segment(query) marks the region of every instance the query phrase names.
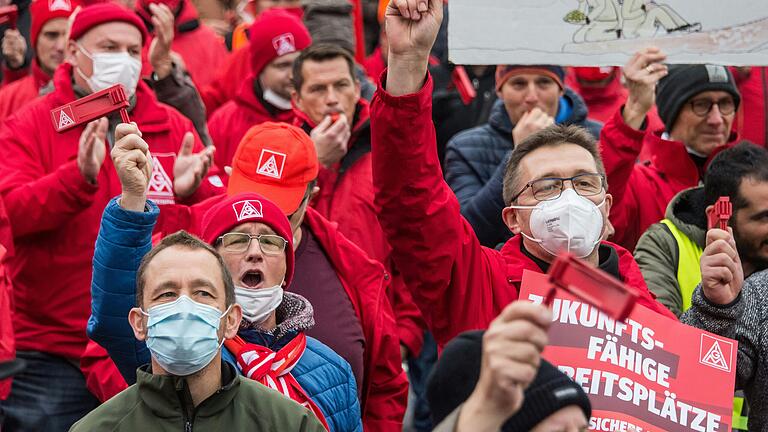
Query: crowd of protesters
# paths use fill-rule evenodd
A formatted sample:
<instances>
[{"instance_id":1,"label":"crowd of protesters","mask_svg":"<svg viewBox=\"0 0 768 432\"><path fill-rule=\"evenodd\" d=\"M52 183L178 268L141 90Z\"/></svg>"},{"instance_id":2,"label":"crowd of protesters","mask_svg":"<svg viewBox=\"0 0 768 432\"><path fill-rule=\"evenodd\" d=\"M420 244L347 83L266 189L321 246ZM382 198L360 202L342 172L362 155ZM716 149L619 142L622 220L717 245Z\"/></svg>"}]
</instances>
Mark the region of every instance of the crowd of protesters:
<instances>
[{"instance_id":1,"label":"crowd of protesters","mask_svg":"<svg viewBox=\"0 0 768 432\"><path fill-rule=\"evenodd\" d=\"M440 0L136 0L36 0L15 2L19 22L2 33L2 81L0 85L0 431L262 430L267 431L587 431L593 407L583 388L542 357L553 316L546 307L518 300L524 272L546 273L558 254L569 252L636 291L638 304L658 315L739 341L735 384L749 405L749 431L768 431L768 357L764 351L768 257L768 143L765 68L666 63L666 53L652 46L638 51L623 67L571 67L555 65L453 65L446 55L447 2ZM119 84L127 94L129 124L118 112L84 123L56 108ZM728 230L708 229L708 216L723 195L734 204Z\"/></svg>"}]
</instances>

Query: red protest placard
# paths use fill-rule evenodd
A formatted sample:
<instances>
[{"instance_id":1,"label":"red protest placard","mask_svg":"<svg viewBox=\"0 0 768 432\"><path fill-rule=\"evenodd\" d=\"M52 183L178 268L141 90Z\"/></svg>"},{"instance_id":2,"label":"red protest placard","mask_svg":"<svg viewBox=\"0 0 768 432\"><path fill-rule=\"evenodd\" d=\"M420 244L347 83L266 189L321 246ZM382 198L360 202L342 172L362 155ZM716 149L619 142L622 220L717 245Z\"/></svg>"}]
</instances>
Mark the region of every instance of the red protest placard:
<instances>
[{"instance_id":1,"label":"red protest placard","mask_svg":"<svg viewBox=\"0 0 768 432\"><path fill-rule=\"evenodd\" d=\"M590 398L593 409L589 430L616 431L635 430L639 432L684 431L714 432L730 431L737 350L737 342L683 324L657 314L640 305L636 306L625 322L615 322L593 306L559 290L552 303L553 324L549 333L550 342L542 355L581 385ZM526 271L523 276L520 297L541 304L549 291L547 275Z\"/></svg>"}]
</instances>

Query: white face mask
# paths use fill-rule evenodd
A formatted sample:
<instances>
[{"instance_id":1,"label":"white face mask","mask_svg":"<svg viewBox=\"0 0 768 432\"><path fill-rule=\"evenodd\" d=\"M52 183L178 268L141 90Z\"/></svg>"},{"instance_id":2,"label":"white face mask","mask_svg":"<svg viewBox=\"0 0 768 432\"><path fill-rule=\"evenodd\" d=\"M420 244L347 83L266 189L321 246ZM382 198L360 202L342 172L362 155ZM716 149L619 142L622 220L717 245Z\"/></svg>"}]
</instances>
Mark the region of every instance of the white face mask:
<instances>
[{"instance_id":1,"label":"white face mask","mask_svg":"<svg viewBox=\"0 0 768 432\"><path fill-rule=\"evenodd\" d=\"M281 283L275 286L267 288L254 289L236 286L235 291L236 302L241 306L243 312L243 316L248 322L259 324L266 320L269 315L282 303L283 297L283 288Z\"/></svg>"},{"instance_id":2,"label":"white face mask","mask_svg":"<svg viewBox=\"0 0 768 432\"><path fill-rule=\"evenodd\" d=\"M592 253L596 245L600 242L604 226L604 220L599 208L604 205L605 199L599 205L595 205L592 201L578 194L573 189L569 188L563 191L560 197L554 200L542 201L535 206L509 206L514 209L532 209L530 220L531 237L521 232L523 236L534 242L539 243L542 248L552 255L556 255L562 252L569 252L580 258L584 258Z\"/></svg>"},{"instance_id":3,"label":"white face mask","mask_svg":"<svg viewBox=\"0 0 768 432\"><path fill-rule=\"evenodd\" d=\"M124 52L116 53L98 53L90 54L83 47L78 45L79 49L89 58L93 61L93 72L91 77L86 77L78 67L77 70L81 77L86 81L93 92L97 92L107 88L116 84L122 84L129 98L134 95L140 78L141 68L141 61Z\"/></svg>"},{"instance_id":4,"label":"white face mask","mask_svg":"<svg viewBox=\"0 0 768 432\"><path fill-rule=\"evenodd\" d=\"M263 97L265 101L271 104L277 108L281 110L290 110L292 107L290 99L286 99L279 95L275 92L268 88L263 91Z\"/></svg>"}]
</instances>

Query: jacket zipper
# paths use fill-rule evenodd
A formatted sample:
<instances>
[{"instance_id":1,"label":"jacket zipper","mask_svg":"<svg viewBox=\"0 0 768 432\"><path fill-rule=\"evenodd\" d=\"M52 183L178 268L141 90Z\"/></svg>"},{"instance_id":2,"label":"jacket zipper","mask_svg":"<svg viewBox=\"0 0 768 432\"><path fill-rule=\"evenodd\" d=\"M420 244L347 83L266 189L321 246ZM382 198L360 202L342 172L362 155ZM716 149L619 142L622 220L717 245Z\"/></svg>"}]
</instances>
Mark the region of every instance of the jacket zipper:
<instances>
[{"instance_id":1,"label":"jacket zipper","mask_svg":"<svg viewBox=\"0 0 768 432\"><path fill-rule=\"evenodd\" d=\"M183 420L184 424L184 432L193 432L194 414L194 404L192 400L191 395L189 391L188 384L184 381L181 388L177 390L177 394L179 398L181 404ZM190 412L189 407L192 406L192 415L190 418Z\"/></svg>"}]
</instances>

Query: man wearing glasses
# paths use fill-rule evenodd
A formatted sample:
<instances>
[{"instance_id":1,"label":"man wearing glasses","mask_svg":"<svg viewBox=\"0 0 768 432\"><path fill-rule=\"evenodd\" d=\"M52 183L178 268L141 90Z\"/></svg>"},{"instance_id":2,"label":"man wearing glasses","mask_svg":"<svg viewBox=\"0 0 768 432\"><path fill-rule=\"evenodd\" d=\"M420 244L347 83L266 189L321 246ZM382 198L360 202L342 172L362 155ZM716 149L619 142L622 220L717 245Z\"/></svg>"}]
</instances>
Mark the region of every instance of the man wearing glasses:
<instances>
[{"instance_id":1,"label":"man wearing glasses","mask_svg":"<svg viewBox=\"0 0 768 432\"><path fill-rule=\"evenodd\" d=\"M429 5L419 3L419 9L405 1L392 1L386 14L390 54L389 71L372 103L373 172L380 221L394 249L393 256L439 345L443 346L456 335L466 330L486 328L508 303L517 300L524 270L544 273L559 252L570 252L607 271L640 293L640 303L665 316L675 317L653 299L631 254L623 248L601 240L608 226L607 221L613 199L606 191L604 171L595 140L584 129L574 126L554 125L536 133L516 145L507 164L503 182L505 208L501 215L506 225L515 235L498 251L481 246L471 227L461 215L457 199L443 179L435 146L435 131L431 119L432 80L427 73L428 56L442 17L440 0L432 0Z\"/></svg>"},{"instance_id":2,"label":"man wearing glasses","mask_svg":"<svg viewBox=\"0 0 768 432\"><path fill-rule=\"evenodd\" d=\"M610 218L616 232L612 240L628 249L634 249L639 237L650 225L663 219L667 205L679 191L700 185L711 158L736 140L732 126L741 98L733 77L726 67L714 65L665 65L661 63L667 57L657 48L648 48L637 53L624 68L624 75L629 91L627 102L605 125L600 136L602 156L605 164L610 192L617 198ZM646 129L646 115L655 103L665 130L651 131Z\"/></svg>"},{"instance_id":3,"label":"man wearing glasses","mask_svg":"<svg viewBox=\"0 0 768 432\"><path fill-rule=\"evenodd\" d=\"M313 305L305 298L289 291L294 278L295 256L290 222L276 204L255 193L239 193L230 196L211 198L200 225L201 238L218 252L233 279L235 300L243 312L235 338L223 342L222 359L235 366L240 374L260 382L309 409L328 430L358 432L362 427L357 387L350 365L327 346L305 333L315 325ZM143 315L135 308L135 284L140 259L151 247L153 229L160 214L158 206L146 196L152 170L146 143L141 138L135 125L119 124L111 157L121 182L122 195L110 201L104 212L95 251L92 290L92 313L88 328L89 336L107 350L127 382L132 383L137 379L136 368L151 360L165 360L164 369L175 376L192 377L200 370L199 360L203 358L193 334L183 334L189 344L147 341L135 342L131 325ZM145 311L154 322L152 308Z\"/></svg>"}]
</instances>

